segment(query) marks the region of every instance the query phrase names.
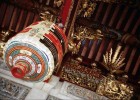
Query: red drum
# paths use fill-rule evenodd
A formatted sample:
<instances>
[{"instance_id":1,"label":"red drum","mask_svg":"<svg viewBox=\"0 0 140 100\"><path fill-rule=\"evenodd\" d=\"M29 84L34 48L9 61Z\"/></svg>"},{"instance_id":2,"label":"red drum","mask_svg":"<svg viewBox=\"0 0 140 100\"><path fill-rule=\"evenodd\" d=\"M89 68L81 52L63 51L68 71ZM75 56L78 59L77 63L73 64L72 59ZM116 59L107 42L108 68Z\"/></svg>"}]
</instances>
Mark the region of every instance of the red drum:
<instances>
[{"instance_id":1,"label":"red drum","mask_svg":"<svg viewBox=\"0 0 140 100\"><path fill-rule=\"evenodd\" d=\"M26 28L15 36L10 39L5 46L4 51L4 60L7 65L10 69L13 76L17 78L20 78L24 80L31 81L44 81L48 79L52 74L55 68L60 65L64 55L67 51L67 47L68 43L67 39L62 29L61 29L53 23L44 21L39 21L41 22L36 22Z\"/></svg>"}]
</instances>

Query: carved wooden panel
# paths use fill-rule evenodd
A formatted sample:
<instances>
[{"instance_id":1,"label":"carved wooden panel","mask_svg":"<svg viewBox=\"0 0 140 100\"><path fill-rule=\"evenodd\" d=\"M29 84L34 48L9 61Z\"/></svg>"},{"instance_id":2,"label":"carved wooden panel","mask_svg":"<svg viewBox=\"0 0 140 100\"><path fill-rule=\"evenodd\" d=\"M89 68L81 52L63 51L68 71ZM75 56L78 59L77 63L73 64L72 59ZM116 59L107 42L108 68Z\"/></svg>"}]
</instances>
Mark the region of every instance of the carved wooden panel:
<instances>
[{"instance_id":1,"label":"carved wooden panel","mask_svg":"<svg viewBox=\"0 0 140 100\"><path fill-rule=\"evenodd\" d=\"M139 37L140 30L139 32L140 24L140 10L136 8L129 5L121 4L108 4L101 2L94 2L97 4L94 10L94 13L89 17L85 17L80 15L77 15L77 18L75 22L75 28L80 25L86 27L92 28L93 30L96 29L100 29L103 33L104 34L108 33L108 31L112 30L113 33L109 32L109 34L120 34L121 36L121 38L116 40L106 37L101 40L92 40L94 42L88 42L91 41L91 40L85 39L81 46L79 51L78 56L80 56L83 58L83 62L85 61L90 63L95 61L98 62L102 62L103 54L105 54L105 52L110 50L112 48L115 50L118 44L123 44L122 52L123 50L124 52L123 56L125 57L125 64L122 69L129 74L130 77L135 77L136 81L140 77L140 73L139 75L140 70L139 66L140 66L139 62L140 50L139 51L140 45L140 35ZM81 6L78 8L82 10ZM133 41L135 41L136 39L137 43ZM132 37L135 36L135 39ZM137 46L134 45L137 44ZM130 34L130 38L129 36Z\"/></svg>"}]
</instances>

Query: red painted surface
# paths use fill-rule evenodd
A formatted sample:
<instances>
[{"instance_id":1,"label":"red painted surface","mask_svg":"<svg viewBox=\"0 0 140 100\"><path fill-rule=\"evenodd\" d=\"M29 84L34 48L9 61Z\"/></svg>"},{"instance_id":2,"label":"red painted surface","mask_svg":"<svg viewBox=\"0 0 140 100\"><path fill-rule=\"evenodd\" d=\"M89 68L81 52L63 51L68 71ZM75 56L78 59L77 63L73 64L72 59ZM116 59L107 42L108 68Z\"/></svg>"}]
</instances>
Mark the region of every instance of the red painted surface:
<instances>
[{"instance_id":1,"label":"red painted surface","mask_svg":"<svg viewBox=\"0 0 140 100\"><path fill-rule=\"evenodd\" d=\"M14 77L19 78L23 78L25 75L27 71L27 66L25 65L21 62L21 63L16 64L13 68L12 66L11 72Z\"/></svg>"},{"instance_id":2,"label":"red painted surface","mask_svg":"<svg viewBox=\"0 0 140 100\"><path fill-rule=\"evenodd\" d=\"M61 15L63 25L65 25L66 20L68 16L70 8L72 1L73 0L65 0L64 6L62 10Z\"/></svg>"}]
</instances>

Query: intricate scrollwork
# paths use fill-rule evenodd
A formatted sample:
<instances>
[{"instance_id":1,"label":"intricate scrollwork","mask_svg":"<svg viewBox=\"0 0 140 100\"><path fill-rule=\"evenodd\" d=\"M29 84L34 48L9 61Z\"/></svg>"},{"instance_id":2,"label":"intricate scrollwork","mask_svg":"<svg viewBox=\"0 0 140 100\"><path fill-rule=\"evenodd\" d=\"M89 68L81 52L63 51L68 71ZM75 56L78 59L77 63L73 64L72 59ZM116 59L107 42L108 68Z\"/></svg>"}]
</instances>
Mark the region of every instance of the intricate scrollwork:
<instances>
[{"instance_id":1,"label":"intricate scrollwork","mask_svg":"<svg viewBox=\"0 0 140 100\"><path fill-rule=\"evenodd\" d=\"M95 31L90 28L82 26L78 26L80 27L76 27L75 31L71 34L71 36L69 40L69 51L73 52L71 53L73 54L77 54L79 51L81 44L81 43L84 39L88 39L92 40L93 38L93 40L98 39L102 39L103 37L103 35L100 29L99 31L98 29Z\"/></svg>"},{"instance_id":2,"label":"intricate scrollwork","mask_svg":"<svg viewBox=\"0 0 140 100\"><path fill-rule=\"evenodd\" d=\"M98 84L100 79L102 78L101 71L98 69L94 67L93 69L87 68L83 67L85 66L79 65L79 64L77 60L71 59L71 61L67 62L63 67L61 75L61 78L68 81L83 87L85 87L94 91L95 91L96 88Z\"/></svg>"},{"instance_id":3,"label":"intricate scrollwork","mask_svg":"<svg viewBox=\"0 0 140 100\"><path fill-rule=\"evenodd\" d=\"M68 83L66 84L68 84L66 89L67 91L67 96L68 94L73 95L79 97L85 100L105 100L109 99L103 96L101 96L92 91L89 90L79 86L66 82L64 84Z\"/></svg>"},{"instance_id":4,"label":"intricate scrollwork","mask_svg":"<svg viewBox=\"0 0 140 100\"><path fill-rule=\"evenodd\" d=\"M87 18L91 17L91 16L94 11L97 4L93 2L92 2L89 0L83 0L85 1L81 2L81 4L80 8L78 12L78 15L80 15L80 17L84 17Z\"/></svg>"},{"instance_id":5,"label":"intricate scrollwork","mask_svg":"<svg viewBox=\"0 0 140 100\"><path fill-rule=\"evenodd\" d=\"M116 80L115 76L113 75L114 73L119 74L123 72L119 69L126 63L123 62L125 58L122 57L123 53L122 51L120 54L121 48L121 46L119 45L116 50L114 54L111 47L111 49L110 52L106 52L105 56L104 54L103 57L103 61L104 59L103 63L104 67L109 71L110 71L109 75L108 76L103 78L103 79L98 86L98 87L96 91L98 94L103 95L111 99L116 100L130 100L130 99L133 95L133 87L127 84L126 84L128 77L128 76L124 75L126 76L122 77L120 81Z\"/></svg>"},{"instance_id":6,"label":"intricate scrollwork","mask_svg":"<svg viewBox=\"0 0 140 100\"><path fill-rule=\"evenodd\" d=\"M29 92L30 88L22 85L20 84L18 84L9 80L2 77L0 77L0 98L3 99L7 99L8 100L12 99L13 100L13 99L16 100L21 99L19 100L24 100L27 95Z\"/></svg>"},{"instance_id":7,"label":"intricate scrollwork","mask_svg":"<svg viewBox=\"0 0 140 100\"><path fill-rule=\"evenodd\" d=\"M114 76L112 75L107 76L109 77L105 77L101 82L100 80L100 84L99 84L97 89L96 92L101 95L103 95L113 100L130 100L133 95L133 87L124 83L122 83L116 80Z\"/></svg>"},{"instance_id":8,"label":"intricate scrollwork","mask_svg":"<svg viewBox=\"0 0 140 100\"><path fill-rule=\"evenodd\" d=\"M54 23L56 22L58 17L60 17L60 15L64 2L64 0L54 0L53 5L54 6L47 5L43 5L43 4L38 7L40 8L37 8L37 10L41 19L42 20L46 20L50 21Z\"/></svg>"}]
</instances>

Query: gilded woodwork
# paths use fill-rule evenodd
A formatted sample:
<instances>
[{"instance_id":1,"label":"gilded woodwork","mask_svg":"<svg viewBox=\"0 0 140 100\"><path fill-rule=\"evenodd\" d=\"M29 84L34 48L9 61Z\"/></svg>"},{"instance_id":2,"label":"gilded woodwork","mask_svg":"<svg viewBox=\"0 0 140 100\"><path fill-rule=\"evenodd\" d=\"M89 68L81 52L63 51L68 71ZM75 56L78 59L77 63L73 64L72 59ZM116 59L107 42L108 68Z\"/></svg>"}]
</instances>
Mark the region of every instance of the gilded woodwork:
<instances>
[{"instance_id":1,"label":"gilded woodwork","mask_svg":"<svg viewBox=\"0 0 140 100\"><path fill-rule=\"evenodd\" d=\"M2 30L0 33L1 33L0 36L0 58L3 58L3 52L4 46L7 41L11 36L13 31L11 30Z\"/></svg>"},{"instance_id":2,"label":"gilded woodwork","mask_svg":"<svg viewBox=\"0 0 140 100\"><path fill-rule=\"evenodd\" d=\"M3 51L5 43L4 42L0 42L0 58L3 58Z\"/></svg>"},{"instance_id":3,"label":"gilded woodwork","mask_svg":"<svg viewBox=\"0 0 140 100\"><path fill-rule=\"evenodd\" d=\"M78 13L78 16L87 18L91 17L91 16L93 13L95 9L97 4L93 2L92 2L89 0L83 0L81 3Z\"/></svg>"},{"instance_id":4,"label":"gilded woodwork","mask_svg":"<svg viewBox=\"0 0 140 100\"><path fill-rule=\"evenodd\" d=\"M97 39L101 39L101 41L104 35L102 34L101 30L98 29L95 31L90 28L82 26L78 27L77 26L75 30L74 33L72 33L70 38L69 41L68 48L69 46L69 51L73 53L71 54L77 54L79 51L81 44L82 41L86 39L93 40Z\"/></svg>"},{"instance_id":5,"label":"gilded woodwork","mask_svg":"<svg viewBox=\"0 0 140 100\"><path fill-rule=\"evenodd\" d=\"M97 89L96 92L101 95L103 95L111 99L124 100L130 100L133 95L133 87L130 85L126 84L128 77L129 76L122 76L121 80L119 81L115 78L114 73L119 74L123 72L123 71L119 69L125 64L124 61L125 58L122 57L123 53L122 51L121 53L121 50L122 46L118 45L118 47L117 47L115 52L113 53L112 47L111 50L104 55L103 56L103 64L105 68L109 71L109 76L108 74L106 78L105 76L101 82L100 80L100 84L99 84Z\"/></svg>"},{"instance_id":6,"label":"gilded woodwork","mask_svg":"<svg viewBox=\"0 0 140 100\"><path fill-rule=\"evenodd\" d=\"M98 84L100 80L103 76L101 75L101 71L95 67L91 68L93 69L87 68L86 68L78 63L80 62L78 61L73 59L69 59L71 60L67 61L63 67L61 74L61 78L65 80L73 83L78 85L92 90L95 91L95 88L96 90Z\"/></svg>"},{"instance_id":7,"label":"gilded woodwork","mask_svg":"<svg viewBox=\"0 0 140 100\"><path fill-rule=\"evenodd\" d=\"M103 95L113 100L130 100L133 95L133 87L131 86L116 80L114 76L115 75L110 75L112 74L108 75L107 77L103 77L105 78L101 81L100 82L100 83L97 88L96 93L100 94L98 95Z\"/></svg>"},{"instance_id":8,"label":"gilded woodwork","mask_svg":"<svg viewBox=\"0 0 140 100\"><path fill-rule=\"evenodd\" d=\"M105 55L103 55L103 64L105 68L109 71L110 71L111 74L116 73L121 73L124 71L119 70L122 66L123 68L124 63L125 65L124 61L126 59L122 57L123 55L123 51L121 51L122 46L118 45L118 48L117 46L116 50L114 54L112 48L111 49L108 53L107 51Z\"/></svg>"}]
</instances>

